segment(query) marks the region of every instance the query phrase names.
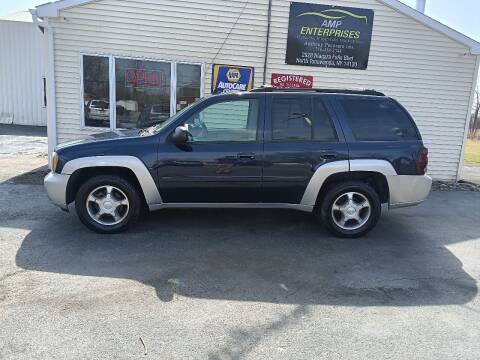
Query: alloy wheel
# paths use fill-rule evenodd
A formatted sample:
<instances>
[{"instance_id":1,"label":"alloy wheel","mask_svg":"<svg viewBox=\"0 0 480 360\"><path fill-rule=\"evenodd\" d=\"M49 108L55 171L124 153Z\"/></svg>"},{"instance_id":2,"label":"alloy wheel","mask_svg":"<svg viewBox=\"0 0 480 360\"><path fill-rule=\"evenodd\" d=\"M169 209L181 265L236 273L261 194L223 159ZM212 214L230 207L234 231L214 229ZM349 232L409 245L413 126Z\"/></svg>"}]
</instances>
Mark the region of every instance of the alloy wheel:
<instances>
[{"instance_id":1,"label":"alloy wheel","mask_svg":"<svg viewBox=\"0 0 480 360\"><path fill-rule=\"evenodd\" d=\"M366 196L358 192L347 192L340 195L333 203L331 210L331 215L334 222L338 227L344 230L357 230L367 223L371 215L371 205Z\"/></svg>"},{"instance_id":2,"label":"alloy wheel","mask_svg":"<svg viewBox=\"0 0 480 360\"><path fill-rule=\"evenodd\" d=\"M88 214L96 223L103 225L110 226L115 225L123 221L127 216L129 212L130 206L128 198L122 190L114 186L108 185L104 185L98 187L91 191L86 201L86 206Z\"/></svg>"}]
</instances>

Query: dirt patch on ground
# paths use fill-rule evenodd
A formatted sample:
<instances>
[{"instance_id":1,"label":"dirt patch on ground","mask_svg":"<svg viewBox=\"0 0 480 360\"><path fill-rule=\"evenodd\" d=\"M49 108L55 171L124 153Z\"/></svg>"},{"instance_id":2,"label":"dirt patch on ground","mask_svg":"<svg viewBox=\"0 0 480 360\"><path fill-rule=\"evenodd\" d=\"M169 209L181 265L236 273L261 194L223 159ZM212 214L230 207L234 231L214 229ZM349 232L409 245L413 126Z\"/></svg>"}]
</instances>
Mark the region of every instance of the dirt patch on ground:
<instances>
[{"instance_id":1,"label":"dirt patch on ground","mask_svg":"<svg viewBox=\"0 0 480 360\"><path fill-rule=\"evenodd\" d=\"M49 170L48 165L45 165L40 167L24 173L11 178L6 181L8 183L28 185L43 185L43 181L44 177L48 174Z\"/></svg>"},{"instance_id":2,"label":"dirt patch on ground","mask_svg":"<svg viewBox=\"0 0 480 360\"><path fill-rule=\"evenodd\" d=\"M48 172L48 159L46 155L18 155L14 157L6 157L0 156L0 183L28 184L37 185L43 185L43 178Z\"/></svg>"}]
</instances>

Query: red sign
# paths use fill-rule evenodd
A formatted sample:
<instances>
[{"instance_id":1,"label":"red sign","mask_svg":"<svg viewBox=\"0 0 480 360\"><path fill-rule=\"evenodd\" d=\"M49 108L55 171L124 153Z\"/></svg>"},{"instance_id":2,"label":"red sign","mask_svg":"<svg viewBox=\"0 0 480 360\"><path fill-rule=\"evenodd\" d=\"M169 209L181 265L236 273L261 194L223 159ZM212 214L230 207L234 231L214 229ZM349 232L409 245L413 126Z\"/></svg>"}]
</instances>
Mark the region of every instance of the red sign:
<instances>
[{"instance_id":1,"label":"red sign","mask_svg":"<svg viewBox=\"0 0 480 360\"><path fill-rule=\"evenodd\" d=\"M271 79L271 86L279 88L300 88L304 89L313 88L313 76L301 75L284 74L280 74L274 73Z\"/></svg>"},{"instance_id":2,"label":"red sign","mask_svg":"<svg viewBox=\"0 0 480 360\"><path fill-rule=\"evenodd\" d=\"M160 88L165 82L165 75L160 71L155 71L139 69L127 69L125 72L125 82L127 87L144 88Z\"/></svg>"}]
</instances>

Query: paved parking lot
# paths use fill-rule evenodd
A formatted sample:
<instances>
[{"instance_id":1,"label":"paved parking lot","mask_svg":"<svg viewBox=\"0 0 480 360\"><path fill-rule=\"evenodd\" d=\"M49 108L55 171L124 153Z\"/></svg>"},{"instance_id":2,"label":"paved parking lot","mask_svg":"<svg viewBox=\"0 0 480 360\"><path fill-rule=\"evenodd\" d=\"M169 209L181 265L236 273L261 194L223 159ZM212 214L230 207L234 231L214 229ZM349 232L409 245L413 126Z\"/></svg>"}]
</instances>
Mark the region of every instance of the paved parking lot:
<instances>
[{"instance_id":1,"label":"paved parking lot","mask_svg":"<svg viewBox=\"0 0 480 360\"><path fill-rule=\"evenodd\" d=\"M480 301L478 295L478 281L480 277L480 193L458 192L435 192L426 203L416 208L398 210L387 215L372 234L361 240L339 240L331 237L306 214L291 211L213 210L169 210L150 215L129 233L103 237L86 230L73 215L62 212L49 203L41 186L2 183L0 189L0 359L267 359L367 359L477 359L480 352Z\"/></svg>"}]
</instances>

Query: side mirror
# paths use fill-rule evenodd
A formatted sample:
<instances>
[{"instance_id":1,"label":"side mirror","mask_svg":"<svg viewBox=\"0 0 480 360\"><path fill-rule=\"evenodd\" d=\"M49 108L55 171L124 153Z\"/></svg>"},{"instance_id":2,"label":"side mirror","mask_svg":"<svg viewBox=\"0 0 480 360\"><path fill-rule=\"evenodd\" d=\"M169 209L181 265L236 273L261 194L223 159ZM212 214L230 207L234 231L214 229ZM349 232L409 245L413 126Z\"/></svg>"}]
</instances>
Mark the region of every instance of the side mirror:
<instances>
[{"instance_id":1,"label":"side mirror","mask_svg":"<svg viewBox=\"0 0 480 360\"><path fill-rule=\"evenodd\" d=\"M188 142L190 136L189 132L185 126L178 126L171 135L171 141L176 144L184 144Z\"/></svg>"}]
</instances>

